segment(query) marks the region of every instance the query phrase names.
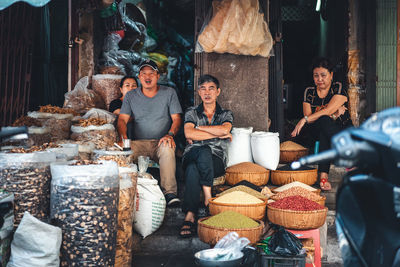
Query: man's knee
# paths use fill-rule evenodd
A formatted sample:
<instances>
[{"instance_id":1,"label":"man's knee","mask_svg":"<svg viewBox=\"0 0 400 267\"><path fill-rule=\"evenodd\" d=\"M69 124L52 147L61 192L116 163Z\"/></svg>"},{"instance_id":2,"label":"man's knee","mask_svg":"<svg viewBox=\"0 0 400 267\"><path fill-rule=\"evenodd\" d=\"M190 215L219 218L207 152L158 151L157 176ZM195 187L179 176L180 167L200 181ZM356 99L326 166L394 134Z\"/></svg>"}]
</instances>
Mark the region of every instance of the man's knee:
<instances>
[{"instance_id":1,"label":"man's knee","mask_svg":"<svg viewBox=\"0 0 400 267\"><path fill-rule=\"evenodd\" d=\"M175 149L174 149L170 147L165 145L161 145L159 148L158 146L157 155L160 160L163 159L173 159L175 162Z\"/></svg>"}]
</instances>

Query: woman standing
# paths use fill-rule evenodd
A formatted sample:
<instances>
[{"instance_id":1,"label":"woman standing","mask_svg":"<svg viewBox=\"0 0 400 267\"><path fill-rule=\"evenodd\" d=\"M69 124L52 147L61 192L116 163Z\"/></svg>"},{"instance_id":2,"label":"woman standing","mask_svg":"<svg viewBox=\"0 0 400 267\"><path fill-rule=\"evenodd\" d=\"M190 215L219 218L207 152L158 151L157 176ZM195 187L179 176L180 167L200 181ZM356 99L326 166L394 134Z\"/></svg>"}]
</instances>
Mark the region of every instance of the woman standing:
<instances>
[{"instance_id":1,"label":"woman standing","mask_svg":"<svg viewBox=\"0 0 400 267\"><path fill-rule=\"evenodd\" d=\"M306 88L304 93L303 108L303 113L304 117L299 121L291 134L294 137L300 134L304 126L309 127L314 138L320 142L320 152L327 150L331 147L330 141L333 136L346 127L352 125L348 109L348 98L347 93L340 82L333 82L333 68L329 60L325 58L319 58L314 63L312 67L315 86ZM331 190L331 185L328 179L330 164L329 162L318 165L318 170L320 174L320 186L322 190Z\"/></svg>"}]
</instances>

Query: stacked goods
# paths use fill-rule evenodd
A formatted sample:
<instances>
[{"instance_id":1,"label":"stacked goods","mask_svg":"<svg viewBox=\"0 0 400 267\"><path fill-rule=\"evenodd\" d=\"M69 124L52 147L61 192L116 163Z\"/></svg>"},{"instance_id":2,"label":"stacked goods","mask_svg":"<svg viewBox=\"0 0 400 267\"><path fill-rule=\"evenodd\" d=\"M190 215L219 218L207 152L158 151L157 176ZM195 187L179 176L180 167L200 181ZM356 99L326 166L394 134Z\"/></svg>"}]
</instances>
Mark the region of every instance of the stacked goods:
<instances>
[{"instance_id":1,"label":"stacked goods","mask_svg":"<svg viewBox=\"0 0 400 267\"><path fill-rule=\"evenodd\" d=\"M258 186L264 185L268 182L269 176L269 170L264 168L259 165L249 162L244 162L232 166L227 168L225 177L227 184L233 185L243 180L250 182Z\"/></svg>"},{"instance_id":2,"label":"stacked goods","mask_svg":"<svg viewBox=\"0 0 400 267\"><path fill-rule=\"evenodd\" d=\"M226 211L213 216L199 219L198 224L198 233L200 240L211 245L215 245L218 241L228 233L233 231L237 232L240 237L245 237L249 239L252 244L258 241L262 232L264 225L263 221L254 220L234 211Z\"/></svg>"},{"instance_id":3,"label":"stacked goods","mask_svg":"<svg viewBox=\"0 0 400 267\"><path fill-rule=\"evenodd\" d=\"M315 193L319 192L319 189L317 189L301 182L296 181L279 187L274 189L273 188L273 192L277 193L282 192L291 188L296 187L300 187L307 190Z\"/></svg>"},{"instance_id":4,"label":"stacked goods","mask_svg":"<svg viewBox=\"0 0 400 267\"><path fill-rule=\"evenodd\" d=\"M216 198L211 198L209 204L209 209L211 214L214 215L228 211L236 212L256 220L264 218L266 209L267 199L263 198L262 200L252 195L242 191L238 190L239 191L232 191L224 194ZM259 192L255 191L256 193L260 194Z\"/></svg>"},{"instance_id":5,"label":"stacked goods","mask_svg":"<svg viewBox=\"0 0 400 267\"><path fill-rule=\"evenodd\" d=\"M278 168L277 170L271 171L271 182L276 185L282 185L297 181L304 183L308 185L312 185L317 181L318 171L317 173L317 168L312 168L305 166L297 170L292 170L289 164Z\"/></svg>"},{"instance_id":6,"label":"stacked goods","mask_svg":"<svg viewBox=\"0 0 400 267\"><path fill-rule=\"evenodd\" d=\"M229 193L236 191L239 191L244 192L253 196L260 199L263 199L268 198L265 195L247 186L242 185L238 185L226 190L216 196L222 196Z\"/></svg>"},{"instance_id":7,"label":"stacked goods","mask_svg":"<svg viewBox=\"0 0 400 267\"><path fill-rule=\"evenodd\" d=\"M70 135L71 121L73 116L77 114L73 111L74 110L61 108L54 106L49 105L45 106L41 106L38 112L28 112L28 116L36 119L40 121L42 125L50 129L50 132L52 136L52 140L68 139Z\"/></svg>"},{"instance_id":8,"label":"stacked goods","mask_svg":"<svg viewBox=\"0 0 400 267\"><path fill-rule=\"evenodd\" d=\"M51 217L55 225L62 228L63 240L61 247L61 266L114 266L116 246L116 239L118 216L118 202L119 190L118 167L115 162L105 161L101 162L87 161L78 161L73 164L67 163L55 163L51 165L52 182L51 185Z\"/></svg>"},{"instance_id":9,"label":"stacked goods","mask_svg":"<svg viewBox=\"0 0 400 267\"><path fill-rule=\"evenodd\" d=\"M326 198L310 191L299 186L294 186L296 187L291 187L291 188L276 194L271 197L274 200L278 200L282 199L286 197L295 196L300 196L306 198L319 204L323 206Z\"/></svg>"},{"instance_id":10,"label":"stacked goods","mask_svg":"<svg viewBox=\"0 0 400 267\"><path fill-rule=\"evenodd\" d=\"M308 153L308 149L304 147L303 146L291 141L287 141L280 144L280 162L283 163L289 163L297 160L302 157L307 155Z\"/></svg>"},{"instance_id":11,"label":"stacked goods","mask_svg":"<svg viewBox=\"0 0 400 267\"><path fill-rule=\"evenodd\" d=\"M293 229L297 229L301 230L312 229L321 227L325 222L328 209L317 203L304 197L296 195L297 196L291 196L280 199L272 203L268 204L268 218L270 222L280 225L286 228Z\"/></svg>"},{"instance_id":12,"label":"stacked goods","mask_svg":"<svg viewBox=\"0 0 400 267\"><path fill-rule=\"evenodd\" d=\"M81 119L78 121L78 125L73 125L71 128L72 133L71 135L71 139L77 141L89 142L93 142L98 149L102 149L113 145L116 140L116 132L114 126L111 124L107 124L106 120L95 118L91 118L87 119Z\"/></svg>"},{"instance_id":13,"label":"stacked goods","mask_svg":"<svg viewBox=\"0 0 400 267\"><path fill-rule=\"evenodd\" d=\"M11 193L14 193L14 215L15 217L14 226L17 227L22 218L25 211L27 211L37 218L45 222L47 222L49 216L50 184L51 179L50 170L50 163L56 161L56 157L55 153L47 152L37 152L27 153L22 151L19 153L0 153L0 182L1 188Z\"/></svg>"},{"instance_id":14,"label":"stacked goods","mask_svg":"<svg viewBox=\"0 0 400 267\"><path fill-rule=\"evenodd\" d=\"M255 204L264 203L260 199L252 195L242 191L233 191L220 196L214 199L213 201L217 203L230 204Z\"/></svg>"},{"instance_id":15,"label":"stacked goods","mask_svg":"<svg viewBox=\"0 0 400 267\"><path fill-rule=\"evenodd\" d=\"M123 77L122 75L104 74L97 74L99 75L94 75L92 78L92 86L93 90L101 96L106 105L106 109L108 110L109 106L110 103L115 99L119 98L121 94L119 87L120 86L120 82Z\"/></svg>"}]
</instances>

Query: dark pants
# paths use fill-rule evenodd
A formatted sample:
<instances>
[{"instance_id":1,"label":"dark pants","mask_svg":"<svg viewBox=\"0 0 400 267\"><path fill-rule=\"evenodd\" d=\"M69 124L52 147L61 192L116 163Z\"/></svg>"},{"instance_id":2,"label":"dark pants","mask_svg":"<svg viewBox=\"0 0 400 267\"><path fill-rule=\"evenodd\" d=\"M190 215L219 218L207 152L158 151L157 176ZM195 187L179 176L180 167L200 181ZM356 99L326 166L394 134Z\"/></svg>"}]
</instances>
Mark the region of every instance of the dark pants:
<instances>
[{"instance_id":1,"label":"dark pants","mask_svg":"<svg viewBox=\"0 0 400 267\"><path fill-rule=\"evenodd\" d=\"M223 175L225 171L224 163L220 158L212 154L209 146L203 146L199 147L194 147L184 156L183 167L185 171L185 189L182 207L183 212L186 213L189 211L196 213L198 212L200 195L203 185L212 187L214 178Z\"/></svg>"},{"instance_id":2,"label":"dark pants","mask_svg":"<svg viewBox=\"0 0 400 267\"><path fill-rule=\"evenodd\" d=\"M313 144L317 141L319 141L319 152L322 152L331 149L331 138L342 130L342 129L347 128L338 123L340 122L334 120L328 116L322 116L317 120L310 124L306 124L305 129L302 130L303 133L311 135ZM330 162L327 163L319 164L318 171L321 172L329 173Z\"/></svg>"}]
</instances>

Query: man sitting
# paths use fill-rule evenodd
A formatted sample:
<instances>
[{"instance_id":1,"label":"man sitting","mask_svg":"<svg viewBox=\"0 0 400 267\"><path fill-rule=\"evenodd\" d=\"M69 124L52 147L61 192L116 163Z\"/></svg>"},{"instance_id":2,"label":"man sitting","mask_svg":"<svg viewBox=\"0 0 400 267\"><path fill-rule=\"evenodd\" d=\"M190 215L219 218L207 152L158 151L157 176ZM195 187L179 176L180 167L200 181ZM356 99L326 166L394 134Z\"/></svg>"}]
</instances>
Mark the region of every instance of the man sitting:
<instances>
[{"instance_id":1,"label":"man sitting","mask_svg":"<svg viewBox=\"0 0 400 267\"><path fill-rule=\"evenodd\" d=\"M195 215L198 213L200 193L203 189L204 197L204 203L207 208L211 195L211 188L214 178L223 175L225 171L227 157L226 153L228 142L232 140L232 136L230 133L232 127L233 115L230 110L223 110L217 102L217 98L221 92L219 85L219 81L214 77L210 75L204 75L199 78L198 85L198 93L201 98L202 102L199 106L190 108L185 114L184 127L184 132L188 142L189 143L185 149L183 157L183 166L185 170L185 188L184 199L182 209L185 214L185 219L180 232L180 237L190 237L196 232L195 221Z\"/></svg>"},{"instance_id":2,"label":"man sitting","mask_svg":"<svg viewBox=\"0 0 400 267\"><path fill-rule=\"evenodd\" d=\"M148 156L159 163L160 169L161 186L165 195L166 201L168 206L181 201L177 197L177 186L175 176L176 165L175 158L175 147L174 136L178 131L181 124L181 116L182 110L176 93L174 89L156 84L160 76L159 70L155 62L148 60L140 65L138 77L141 83L141 87L135 90L129 91L124 98L119 117L117 127L121 138L127 139L127 123L132 116L133 130L133 139L131 146L136 158L141 155Z\"/></svg>"}]
</instances>

